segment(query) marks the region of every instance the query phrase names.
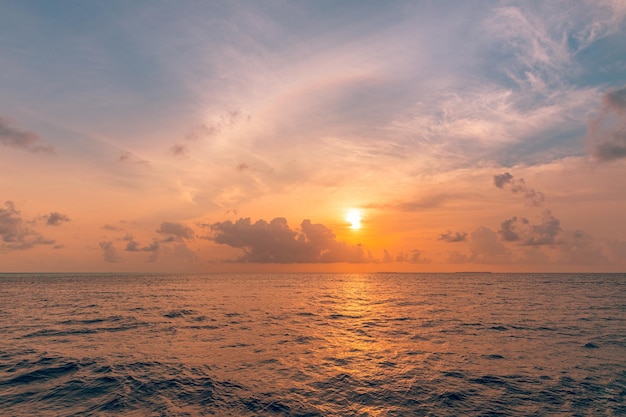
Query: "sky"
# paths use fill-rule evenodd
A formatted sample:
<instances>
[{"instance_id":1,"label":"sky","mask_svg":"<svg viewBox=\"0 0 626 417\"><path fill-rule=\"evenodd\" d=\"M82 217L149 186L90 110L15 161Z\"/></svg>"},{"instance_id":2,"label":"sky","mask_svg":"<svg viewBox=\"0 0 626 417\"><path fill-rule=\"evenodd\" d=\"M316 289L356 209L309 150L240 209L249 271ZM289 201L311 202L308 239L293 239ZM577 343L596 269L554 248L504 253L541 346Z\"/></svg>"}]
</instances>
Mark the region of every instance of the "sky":
<instances>
[{"instance_id":1,"label":"sky","mask_svg":"<svg viewBox=\"0 0 626 417\"><path fill-rule=\"evenodd\" d=\"M0 0L0 271L309 272L397 271L626 272L626 0L562 1L242 1Z\"/></svg>"}]
</instances>

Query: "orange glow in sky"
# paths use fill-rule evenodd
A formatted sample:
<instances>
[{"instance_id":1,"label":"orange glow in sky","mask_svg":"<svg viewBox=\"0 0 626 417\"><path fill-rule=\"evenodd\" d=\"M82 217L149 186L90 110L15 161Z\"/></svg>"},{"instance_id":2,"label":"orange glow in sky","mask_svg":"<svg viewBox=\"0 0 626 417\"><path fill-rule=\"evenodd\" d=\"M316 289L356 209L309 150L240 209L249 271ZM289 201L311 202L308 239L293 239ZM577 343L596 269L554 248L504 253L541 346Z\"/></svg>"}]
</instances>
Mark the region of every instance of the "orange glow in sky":
<instances>
[{"instance_id":1,"label":"orange glow in sky","mask_svg":"<svg viewBox=\"0 0 626 417\"><path fill-rule=\"evenodd\" d=\"M111 2L103 14L99 1L51 7L45 2L4 2L0 4L2 70L0 83L0 271L146 271L201 272L238 270L471 271L626 271L626 187L621 179L626 178L626 75L622 51L614 45L626 45L626 2L498 2L487 4L464 2L330 2L250 3L202 2L184 7L174 2Z\"/></svg>"}]
</instances>

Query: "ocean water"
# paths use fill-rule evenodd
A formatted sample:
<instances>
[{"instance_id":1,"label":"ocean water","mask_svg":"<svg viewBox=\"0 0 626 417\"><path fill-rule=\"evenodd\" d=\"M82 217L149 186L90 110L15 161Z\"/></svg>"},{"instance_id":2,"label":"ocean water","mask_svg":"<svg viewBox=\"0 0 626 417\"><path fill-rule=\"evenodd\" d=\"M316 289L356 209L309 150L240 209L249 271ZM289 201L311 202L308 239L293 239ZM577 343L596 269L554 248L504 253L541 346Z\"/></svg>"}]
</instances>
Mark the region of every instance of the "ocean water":
<instances>
[{"instance_id":1,"label":"ocean water","mask_svg":"<svg viewBox=\"0 0 626 417\"><path fill-rule=\"evenodd\" d=\"M0 416L88 416L92 415L167 416L537 416L626 416L626 274L292 274L270 275L0 274Z\"/></svg>"}]
</instances>

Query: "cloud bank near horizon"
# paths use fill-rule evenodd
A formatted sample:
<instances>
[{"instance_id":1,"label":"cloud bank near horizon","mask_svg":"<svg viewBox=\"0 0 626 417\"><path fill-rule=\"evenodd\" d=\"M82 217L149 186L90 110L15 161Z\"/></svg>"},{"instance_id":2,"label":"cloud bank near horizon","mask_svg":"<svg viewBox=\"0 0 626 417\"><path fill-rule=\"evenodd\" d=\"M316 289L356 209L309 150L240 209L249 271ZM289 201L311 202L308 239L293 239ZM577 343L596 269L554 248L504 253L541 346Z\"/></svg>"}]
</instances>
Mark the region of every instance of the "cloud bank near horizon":
<instances>
[{"instance_id":1,"label":"cloud bank near horizon","mask_svg":"<svg viewBox=\"0 0 626 417\"><path fill-rule=\"evenodd\" d=\"M219 244L223 244L243 250L244 254L237 258L236 262L279 263L331 263L342 262L361 263L372 259L361 246L352 245L336 240L335 234L328 228L322 224L314 224L309 220L303 220L299 229L290 229L285 218L275 218L269 222L260 219L253 224L249 218L242 218L234 222L228 221L214 223L209 226L213 235L208 238Z\"/></svg>"}]
</instances>

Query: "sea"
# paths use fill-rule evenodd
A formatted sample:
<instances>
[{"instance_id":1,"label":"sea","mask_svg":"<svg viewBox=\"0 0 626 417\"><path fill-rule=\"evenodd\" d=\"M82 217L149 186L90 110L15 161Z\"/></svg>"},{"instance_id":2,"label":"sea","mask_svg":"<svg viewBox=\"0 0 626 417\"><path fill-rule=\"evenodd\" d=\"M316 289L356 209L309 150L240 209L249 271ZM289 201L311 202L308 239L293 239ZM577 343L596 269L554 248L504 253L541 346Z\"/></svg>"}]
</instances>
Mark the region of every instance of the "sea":
<instances>
[{"instance_id":1,"label":"sea","mask_svg":"<svg viewBox=\"0 0 626 417\"><path fill-rule=\"evenodd\" d=\"M416 274L375 273L369 274L0 274L0 416L524 416L626 416L626 274L502 274L494 273Z\"/></svg>"}]
</instances>

